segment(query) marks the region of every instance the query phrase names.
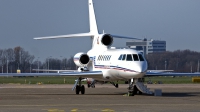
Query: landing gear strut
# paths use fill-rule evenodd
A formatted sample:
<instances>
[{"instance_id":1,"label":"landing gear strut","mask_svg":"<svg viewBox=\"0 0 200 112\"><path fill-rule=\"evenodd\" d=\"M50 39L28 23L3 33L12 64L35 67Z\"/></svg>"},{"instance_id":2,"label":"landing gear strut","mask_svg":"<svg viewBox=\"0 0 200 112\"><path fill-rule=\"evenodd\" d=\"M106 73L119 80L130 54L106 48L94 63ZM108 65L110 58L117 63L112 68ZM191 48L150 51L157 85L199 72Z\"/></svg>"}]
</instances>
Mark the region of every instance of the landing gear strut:
<instances>
[{"instance_id":1,"label":"landing gear strut","mask_svg":"<svg viewBox=\"0 0 200 112\"><path fill-rule=\"evenodd\" d=\"M134 86L134 79L133 79L129 80L128 94L128 96L135 96L133 95L137 94L138 90L139 91L137 87L136 86L135 84Z\"/></svg>"},{"instance_id":2,"label":"landing gear strut","mask_svg":"<svg viewBox=\"0 0 200 112\"><path fill-rule=\"evenodd\" d=\"M85 94L85 86L81 84L81 82L82 78L78 78L80 79L77 79L78 83L78 85L76 85L76 92L75 90L76 94L80 94L78 93L81 92L81 94Z\"/></svg>"},{"instance_id":3,"label":"landing gear strut","mask_svg":"<svg viewBox=\"0 0 200 112\"><path fill-rule=\"evenodd\" d=\"M110 82L111 84L117 88L119 87L118 82L115 84L114 82Z\"/></svg>"}]
</instances>

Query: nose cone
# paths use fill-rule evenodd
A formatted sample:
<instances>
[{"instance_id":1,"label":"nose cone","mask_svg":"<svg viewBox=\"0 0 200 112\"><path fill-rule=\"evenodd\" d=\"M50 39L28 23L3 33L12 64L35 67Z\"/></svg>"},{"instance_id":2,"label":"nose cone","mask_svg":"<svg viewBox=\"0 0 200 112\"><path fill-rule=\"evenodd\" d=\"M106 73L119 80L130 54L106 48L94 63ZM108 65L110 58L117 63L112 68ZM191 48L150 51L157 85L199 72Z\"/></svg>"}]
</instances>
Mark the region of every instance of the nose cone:
<instances>
[{"instance_id":1,"label":"nose cone","mask_svg":"<svg viewBox=\"0 0 200 112\"><path fill-rule=\"evenodd\" d=\"M145 61L141 62L140 61L137 65L136 71L142 73L147 71L147 62Z\"/></svg>"}]
</instances>

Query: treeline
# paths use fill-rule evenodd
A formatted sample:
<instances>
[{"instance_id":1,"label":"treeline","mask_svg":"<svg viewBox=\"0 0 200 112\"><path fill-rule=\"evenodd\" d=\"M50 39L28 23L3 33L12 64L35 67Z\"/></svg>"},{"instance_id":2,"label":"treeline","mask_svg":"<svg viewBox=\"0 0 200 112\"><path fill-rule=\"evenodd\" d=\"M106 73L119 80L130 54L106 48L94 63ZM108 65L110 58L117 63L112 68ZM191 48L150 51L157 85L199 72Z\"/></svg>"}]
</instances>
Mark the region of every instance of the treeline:
<instances>
[{"instance_id":1,"label":"treeline","mask_svg":"<svg viewBox=\"0 0 200 112\"><path fill-rule=\"evenodd\" d=\"M62 69L66 70L67 69L76 69L76 66L73 61L73 57L69 58L70 59L65 58L61 59L53 58L52 57L46 58L47 59L43 62L42 62L36 58L35 57L35 56L30 54L29 52L24 50L24 48L22 48L18 46L18 47L6 49L0 49L0 73L16 73L18 68L19 69L20 69L22 73L39 72L37 71L32 71L32 69L50 69L48 70L54 69L58 70Z\"/></svg>"},{"instance_id":2,"label":"treeline","mask_svg":"<svg viewBox=\"0 0 200 112\"><path fill-rule=\"evenodd\" d=\"M200 52L198 52L187 50L178 50L171 52L169 51L160 53L156 53L148 54L146 57L148 61L148 69L155 70L174 70L176 72L198 72L199 68L198 64L200 60Z\"/></svg>"},{"instance_id":3,"label":"treeline","mask_svg":"<svg viewBox=\"0 0 200 112\"><path fill-rule=\"evenodd\" d=\"M0 73L16 73L17 69L20 69L22 73L28 72L26 73L35 72L39 72L38 69L55 70L73 70L77 69L77 68L73 61L73 57L60 59L49 57L42 61L37 58L35 58L35 56L30 54L29 52L18 46L18 47L6 49L0 49ZM200 60L200 52L198 52L187 50L179 50L171 52L170 51L159 53L154 53L146 55L146 58L148 62L148 69L151 70L173 70L176 72L196 72L200 69L198 69L198 64ZM32 69L36 69L33 72Z\"/></svg>"}]
</instances>

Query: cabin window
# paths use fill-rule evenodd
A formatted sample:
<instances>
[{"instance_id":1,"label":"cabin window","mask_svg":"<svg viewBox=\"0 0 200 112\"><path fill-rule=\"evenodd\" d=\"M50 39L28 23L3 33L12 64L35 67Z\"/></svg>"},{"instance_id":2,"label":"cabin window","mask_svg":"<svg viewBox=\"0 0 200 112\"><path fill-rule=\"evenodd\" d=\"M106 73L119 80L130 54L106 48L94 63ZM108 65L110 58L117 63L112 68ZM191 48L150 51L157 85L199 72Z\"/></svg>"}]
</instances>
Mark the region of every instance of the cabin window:
<instances>
[{"instance_id":1,"label":"cabin window","mask_svg":"<svg viewBox=\"0 0 200 112\"><path fill-rule=\"evenodd\" d=\"M111 56L109 56L109 61L111 58Z\"/></svg>"},{"instance_id":2,"label":"cabin window","mask_svg":"<svg viewBox=\"0 0 200 112\"><path fill-rule=\"evenodd\" d=\"M124 55L119 55L121 56L117 59L120 60L121 60L123 56Z\"/></svg>"},{"instance_id":3,"label":"cabin window","mask_svg":"<svg viewBox=\"0 0 200 112\"><path fill-rule=\"evenodd\" d=\"M99 54L98 61L100 60L100 56Z\"/></svg>"},{"instance_id":4,"label":"cabin window","mask_svg":"<svg viewBox=\"0 0 200 112\"><path fill-rule=\"evenodd\" d=\"M134 61L139 61L138 55L136 54L132 54L133 56Z\"/></svg>"},{"instance_id":5,"label":"cabin window","mask_svg":"<svg viewBox=\"0 0 200 112\"><path fill-rule=\"evenodd\" d=\"M142 55L143 54L138 54L139 56L140 61L144 61L144 59Z\"/></svg>"},{"instance_id":6,"label":"cabin window","mask_svg":"<svg viewBox=\"0 0 200 112\"><path fill-rule=\"evenodd\" d=\"M108 60L108 56L106 55L105 57L105 61L107 61Z\"/></svg>"},{"instance_id":7,"label":"cabin window","mask_svg":"<svg viewBox=\"0 0 200 112\"><path fill-rule=\"evenodd\" d=\"M101 54L99 60L102 61L102 56Z\"/></svg>"},{"instance_id":8,"label":"cabin window","mask_svg":"<svg viewBox=\"0 0 200 112\"><path fill-rule=\"evenodd\" d=\"M131 54L127 54L126 61L133 61L132 56Z\"/></svg>"},{"instance_id":9,"label":"cabin window","mask_svg":"<svg viewBox=\"0 0 200 112\"><path fill-rule=\"evenodd\" d=\"M126 54L123 54L123 56L122 60L124 61L126 58Z\"/></svg>"}]
</instances>

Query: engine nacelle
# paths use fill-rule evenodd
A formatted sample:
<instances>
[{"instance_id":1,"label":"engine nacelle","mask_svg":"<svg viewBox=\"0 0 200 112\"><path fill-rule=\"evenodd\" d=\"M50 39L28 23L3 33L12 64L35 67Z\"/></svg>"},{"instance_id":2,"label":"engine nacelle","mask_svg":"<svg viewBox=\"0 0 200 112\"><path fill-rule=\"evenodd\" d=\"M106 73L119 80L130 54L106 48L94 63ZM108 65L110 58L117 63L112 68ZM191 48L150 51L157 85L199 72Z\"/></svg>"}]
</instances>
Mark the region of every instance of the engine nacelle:
<instances>
[{"instance_id":1,"label":"engine nacelle","mask_svg":"<svg viewBox=\"0 0 200 112\"><path fill-rule=\"evenodd\" d=\"M109 34L105 34L101 35L100 39L99 39L102 45L107 46L111 46L113 42L113 37Z\"/></svg>"},{"instance_id":2,"label":"engine nacelle","mask_svg":"<svg viewBox=\"0 0 200 112\"><path fill-rule=\"evenodd\" d=\"M81 53L77 53L74 57L74 62L77 66L82 67L87 66L88 62L89 64L90 58L86 53L80 52Z\"/></svg>"}]
</instances>

